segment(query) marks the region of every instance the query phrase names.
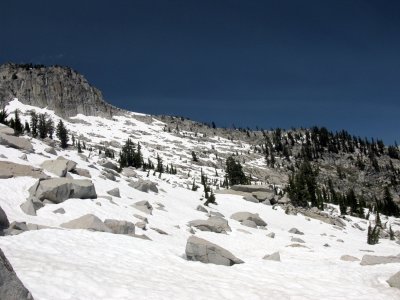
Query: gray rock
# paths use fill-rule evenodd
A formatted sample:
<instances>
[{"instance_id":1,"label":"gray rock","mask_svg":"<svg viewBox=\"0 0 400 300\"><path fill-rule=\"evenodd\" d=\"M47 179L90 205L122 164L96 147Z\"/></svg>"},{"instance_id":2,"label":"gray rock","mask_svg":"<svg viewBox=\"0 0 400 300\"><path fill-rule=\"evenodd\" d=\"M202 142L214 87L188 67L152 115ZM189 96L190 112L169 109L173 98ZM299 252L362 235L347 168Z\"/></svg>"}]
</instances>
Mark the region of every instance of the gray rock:
<instances>
[{"instance_id":1,"label":"gray rock","mask_svg":"<svg viewBox=\"0 0 400 300\"><path fill-rule=\"evenodd\" d=\"M168 235L169 234L164 231L158 228L152 227L150 227L150 229L155 231L160 234L164 235Z\"/></svg>"},{"instance_id":2,"label":"gray rock","mask_svg":"<svg viewBox=\"0 0 400 300\"><path fill-rule=\"evenodd\" d=\"M242 222L246 220L249 220L255 222L257 226L267 226L267 223L258 216L260 215L247 212L239 212L232 214L230 218L240 222Z\"/></svg>"},{"instance_id":3,"label":"gray rock","mask_svg":"<svg viewBox=\"0 0 400 300\"><path fill-rule=\"evenodd\" d=\"M56 175L57 176L61 177L65 177L68 171L69 171L75 168L76 164L75 162L69 160L63 159L57 159L55 160L48 160L44 161L41 165L41 167L47 171Z\"/></svg>"},{"instance_id":4,"label":"gray rock","mask_svg":"<svg viewBox=\"0 0 400 300\"><path fill-rule=\"evenodd\" d=\"M0 205L0 231L5 229L9 227L10 224L6 214L4 211L1 207Z\"/></svg>"},{"instance_id":5,"label":"gray rock","mask_svg":"<svg viewBox=\"0 0 400 300\"><path fill-rule=\"evenodd\" d=\"M0 299L9 300L34 300L30 292L26 288L17 276L10 263L6 257L0 248Z\"/></svg>"},{"instance_id":6,"label":"gray rock","mask_svg":"<svg viewBox=\"0 0 400 300\"><path fill-rule=\"evenodd\" d=\"M147 230L146 226L146 222L142 221L138 222L137 223L136 221L135 226L143 230Z\"/></svg>"},{"instance_id":7,"label":"gray rock","mask_svg":"<svg viewBox=\"0 0 400 300\"><path fill-rule=\"evenodd\" d=\"M118 165L110 161L104 160L105 161L100 161L99 164L104 168L110 169L116 171L118 171L119 168Z\"/></svg>"},{"instance_id":8,"label":"gray rock","mask_svg":"<svg viewBox=\"0 0 400 300\"><path fill-rule=\"evenodd\" d=\"M245 220L241 222L242 225L247 227L256 228L257 228L257 225L254 221L250 220Z\"/></svg>"},{"instance_id":9,"label":"gray rock","mask_svg":"<svg viewBox=\"0 0 400 300\"><path fill-rule=\"evenodd\" d=\"M41 171L43 170L32 167L33 166L19 164L7 161L0 161L0 179L5 179L15 177L26 176L36 178L48 178L48 176Z\"/></svg>"},{"instance_id":10,"label":"gray rock","mask_svg":"<svg viewBox=\"0 0 400 300\"><path fill-rule=\"evenodd\" d=\"M70 68L57 66L34 68L29 68L16 64L8 63L0 66L0 99L4 99L6 103L14 98L18 98L22 103L52 110L58 115L65 118L75 116L78 114L109 117L120 112L118 109L105 102L100 91L94 87L81 75ZM78 119L70 119L76 122L84 122L84 120Z\"/></svg>"},{"instance_id":11,"label":"gray rock","mask_svg":"<svg viewBox=\"0 0 400 300\"><path fill-rule=\"evenodd\" d=\"M128 185L140 191L148 193L150 191L157 193L158 193L158 189L156 183L153 182L149 180L144 180L140 179L136 182L132 182Z\"/></svg>"},{"instance_id":12,"label":"gray rock","mask_svg":"<svg viewBox=\"0 0 400 300\"><path fill-rule=\"evenodd\" d=\"M126 167L122 169L121 174L127 177L132 178L130 177L136 178L137 176L137 174L134 168L132 167Z\"/></svg>"},{"instance_id":13,"label":"gray rock","mask_svg":"<svg viewBox=\"0 0 400 300\"><path fill-rule=\"evenodd\" d=\"M153 208L151 204L148 201L145 200L137 202L131 206L147 214L152 214Z\"/></svg>"},{"instance_id":14,"label":"gray rock","mask_svg":"<svg viewBox=\"0 0 400 300\"><path fill-rule=\"evenodd\" d=\"M55 210L54 209L53 213L61 214L65 214L65 209L63 208L59 208Z\"/></svg>"},{"instance_id":15,"label":"gray rock","mask_svg":"<svg viewBox=\"0 0 400 300\"><path fill-rule=\"evenodd\" d=\"M358 261L360 260L356 257L349 255L342 255L340 258L340 260L354 262L354 261Z\"/></svg>"},{"instance_id":16,"label":"gray rock","mask_svg":"<svg viewBox=\"0 0 400 300\"><path fill-rule=\"evenodd\" d=\"M26 154L22 154L19 158L22 160L28 161L28 158Z\"/></svg>"},{"instance_id":17,"label":"gray rock","mask_svg":"<svg viewBox=\"0 0 400 300\"><path fill-rule=\"evenodd\" d=\"M396 263L400 263L400 256L382 256L368 255L364 255L362 258L360 265L375 265L379 264Z\"/></svg>"},{"instance_id":18,"label":"gray rock","mask_svg":"<svg viewBox=\"0 0 400 300\"><path fill-rule=\"evenodd\" d=\"M14 133L14 129L12 129L12 128L0 123L0 133L8 135L12 135L13 137Z\"/></svg>"},{"instance_id":19,"label":"gray rock","mask_svg":"<svg viewBox=\"0 0 400 300\"><path fill-rule=\"evenodd\" d=\"M255 191L257 192L252 192L252 196L256 198L260 202L264 202L264 201L272 199L274 196L274 192L269 192Z\"/></svg>"},{"instance_id":20,"label":"gray rock","mask_svg":"<svg viewBox=\"0 0 400 300\"><path fill-rule=\"evenodd\" d=\"M396 288L400 289L400 271L398 272L389 278L387 281L390 287Z\"/></svg>"},{"instance_id":21,"label":"gray rock","mask_svg":"<svg viewBox=\"0 0 400 300\"><path fill-rule=\"evenodd\" d=\"M305 241L299 238L293 237L291 240L291 242L300 243L305 243Z\"/></svg>"},{"instance_id":22,"label":"gray rock","mask_svg":"<svg viewBox=\"0 0 400 300\"><path fill-rule=\"evenodd\" d=\"M185 253L188 260L197 261L204 263L210 263L220 265L231 266L235 264L243 263L243 261L234 256L231 252L221 247L206 240L199 238L195 236L191 236L187 241Z\"/></svg>"},{"instance_id":23,"label":"gray rock","mask_svg":"<svg viewBox=\"0 0 400 300\"><path fill-rule=\"evenodd\" d=\"M226 233L231 231L231 229L229 225L228 226L228 221L222 218L213 216L215 217L209 217L208 220L194 220L189 222L189 226L195 227L197 229L203 231L208 231L218 233Z\"/></svg>"},{"instance_id":24,"label":"gray rock","mask_svg":"<svg viewBox=\"0 0 400 300\"><path fill-rule=\"evenodd\" d=\"M275 233L273 232L271 232L266 235L266 236L271 238L275 238Z\"/></svg>"},{"instance_id":25,"label":"gray rock","mask_svg":"<svg viewBox=\"0 0 400 300\"><path fill-rule=\"evenodd\" d=\"M266 254L263 258L264 260L279 261L279 262L281 261L280 258L280 253L278 252L274 252L274 253L267 255Z\"/></svg>"},{"instance_id":26,"label":"gray rock","mask_svg":"<svg viewBox=\"0 0 400 300\"><path fill-rule=\"evenodd\" d=\"M259 203L259 200L254 197L251 195L247 195L243 197L244 200L255 203Z\"/></svg>"},{"instance_id":27,"label":"gray rock","mask_svg":"<svg viewBox=\"0 0 400 300\"><path fill-rule=\"evenodd\" d=\"M90 174L89 170L84 169L80 168L75 168L75 169L71 171L71 173L76 174L80 176L87 177L87 178L91 178L91 174Z\"/></svg>"},{"instance_id":28,"label":"gray rock","mask_svg":"<svg viewBox=\"0 0 400 300\"><path fill-rule=\"evenodd\" d=\"M107 227L111 229L111 231L115 234L127 234L125 235L135 234L135 226L132 222L126 221L117 220L111 219L106 219L104 222L104 223Z\"/></svg>"},{"instance_id":29,"label":"gray rock","mask_svg":"<svg viewBox=\"0 0 400 300\"><path fill-rule=\"evenodd\" d=\"M136 214L134 214L134 217L146 223L148 223L148 219L146 217Z\"/></svg>"},{"instance_id":30,"label":"gray rock","mask_svg":"<svg viewBox=\"0 0 400 300\"><path fill-rule=\"evenodd\" d=\"M111 173L103 171L104 172L101 172L103 178L106 179L113 181L116 181L116 177Z\"/></svg>"},{"instance_id":31,"label":"gray rock","mask_svg":"<svg viewBox=\"0 0 400 300\"><path fill-rule=\"evenodd\" d=\"M304 235L304 233L300 231L296 228L292 228L287 232L299 235Z\"/></svg>"},{"instance_id":32,"label":"gray rock","mask_svg":"<svg viewBox=\"0 0 400 300\"><path fill-rule=\"evenodd\" d=\"M23 150L29 153L33 153L34 151L33 146L30 141L24 138L0 133L0 145L2 145L21 150Z\"/></svg>"},{"instance_id":33,"label":"gray rock","mask_svg":"<svg viewBox=\"0 0 400 300\"><path fill-rule=\"evenodd\" d=\"M278 200L277 203L280 204L287 204L291 202L291 201L288 197L284 196Z\"/></svg>"},{"instance_id":34,"label":"gray rock","mask_svg":"<svg viewBox=\"0 0 400 300\"><path fill-rule=\"evenodd\" d=\"M91 180L83 179L83 180L64 178L50 178L52 179L39 180L29 189L30 197L40 199L38 200L43 200L47 199L55 203L60 203L70 198L91 199L97 198L97 196L94 185Z\"/></svg>"},{"instance_id":35,"label":"gray rock","mask_svg":"<svg viewBox=\"0 0 400 300\"><path fill-rule=\"evenodd\" d=\"M56 150L52 147L48 147L43 150L48 153L53 155L57 155L57 154Z\"/></svg>"},{"instance_id":36,"label":"gray rock","mask_svg":"<svg viewBox=\"0 0 400 300\"><path fill-rule=\"evenodd\" d=\"M198 205L196 209L198 211L205 212L203 213L208 213L208 210L201 205Z\"/></svg>"},{"instance_id":37,"label":"gray rock","mask_svg":"<svg viewBox=\"0 0 400 300\"><path fill-rule=\"evenodd\" d=\"M261 185L235 185L231 187L232 190L237 191L250 193L257 192L270 192L274 191L269 187L271 186Z\"/></svg>"},{"instance_id":38,"label":"gray rock","mask_svg":"<svg viewBox=\"0 0 400 300\"><path fill-rule=\"evenodd\" d=\"M120 192L119 188L116 188L112 189L106 192L109 194L109 195L120 198Z\"/></svg>"},{"instance_id":39,"label":"gray rock","mask_svg":"<svg viewBox=\"0 0 400 300\"><path fill-rule=\"evenodd\" d=\"M38 200L36 199L27 199L25 202L20 205L21 210L25 213L29 215L36 216L36 211L44 206L44 204Z\"/></svg>"},{"instance_id":40,"label":"gray rock","mask_svg":"<svg viewBox=\"0 0 400 300\"><path fill-rule=\"evenodd\" d=\"M222 214L218 212L216 212L210 211L209 214L210 216L214 216L223 218L226 217Z\"/></svg>"},{"instance_id":41,"label":"gray rock","mask_svg":"<svg viewBox=\"0 0 400 300\"><path fill-rule=\"evenodd\" d=\"M87 214L78 218L62 224L60 226L64 228L73 229L85 229L94 231L107 232L112 232L112 230L105 225L97 216L91 214Z\"/></svg>"}]
</instances>

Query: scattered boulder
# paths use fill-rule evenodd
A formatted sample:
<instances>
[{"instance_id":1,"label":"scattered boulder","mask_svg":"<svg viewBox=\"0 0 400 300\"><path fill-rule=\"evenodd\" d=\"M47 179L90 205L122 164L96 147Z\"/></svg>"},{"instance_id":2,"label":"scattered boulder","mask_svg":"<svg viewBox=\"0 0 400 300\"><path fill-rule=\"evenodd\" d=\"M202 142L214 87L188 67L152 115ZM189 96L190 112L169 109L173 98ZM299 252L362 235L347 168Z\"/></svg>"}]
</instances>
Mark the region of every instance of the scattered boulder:
<instances>
[{"instance_id":1,"label":"scattered boulder","mask_svg":"<svg viewBox=\"0 0 400 300\"><path fill-rule=\"evenodd\" d=\"M231 229L229 225L228 226L228 221L222 218L213 216L215 217L209 217L208 220L197 220L191 221L189 222L189 226L195 227L197 229L203 231L208 231L218 233L226 233L231 231Z\"/></svg>"},{"instance_id":2,"label":"scattered boulder","mask_svg":"<svg viewBox=\"0 0 400 300\"><path fill-rule=\"evenodd\" d=\"M196 209L198 211L205 212L203 213L208 213L208 210L201 205L198 205Z\"/></svg>"},{"instance_id":3,"label":"scattered boulder","mask_svg":"<svg viewBox=\"0 0 400 300\"><path fill-rule=\"evenodd\" d=\"M92 199L97 198L97 196L93 182L89 180L85 179L56 178L49 178L51 179L39 180L29 189L30 197L32 198L36 198L40 200L49 200L55 203L60 203L70 198L88 199Z\"/></svg>"},{"instance_id":4,"label":"scattered boulder","mask_svg":"<svg viewBox=\"0 0 400 300\"><path fill-rule=\"evenodd\" d=\"M49 177L41 171L43 170L37 168L31 167L33 166L19 164L7 161L0 161L0 179L5 179L15 177L23 176L27 176L40 179L47 178Z\"/></svg>"},{"instance_id":5,"label":"scattered boulder","mask_svg":"<svg viewBox=\"0 0 400 300\"><path fill-rule=\"evenodd\" d=\"M135 182L132 182L128 185L140 191L148 193L150 191L157 193L158 193L158 189L156 183L153 182L149 180L145 180L139 179L139 180Z\"/></svg>"},{"instance_id":6,"label":"scattered boulder","mask_svg":"<svg viewBox=\"0 0 400 300\"><path fill-rule=\"evenodd\" d=\"M110 161L106 160L101 160L103 161L99 161L99 165L103 167L104 168L111 169L115 171L118 171L119 168L118 165Z\"/></svg>"},{"instance_id":7,"label":"scattered boulder","mask_svg":"<svg viewBox=\"0 0 400 300\"><path fill-rule=\"evenodd\" d=\"M254 221L250 220L245 220L241 222L242 225L247 227L256 228L257 228L257 225Z\"/></svg>"},{"instance_id":8,"label":"scattered boulder","mask_svg":"<svg viewBox=\"0 0 400 300\"><path fill-rule=\"evenodd\" d=\"M112 189L108 191L107 190L107 194L111 195L112 196L120 198L120 192L119 188L116 188Z\"/></svg>"},{"instance_id":9,"label":"scattered boulder","mask_svg":"<svg viewBox=\"0 0 400 300\"><path fill-rule=\"evenodd\" d=\"M362 258L360 265L375 265L379 264L396 263L400 263L400 256L382 256L368 255L364 255Z\"/></svg>"},{"instance_id":10,"label":"scattered boulder","mask_svg":"<svg viewBox=\"0 0 400 300\"><path fill-rule=\"evenodd\" d=\"M273 232L271 232L266 235L266 236L270 238L275 238L275 233Z\"/></svg>"},{"instance_id":11,"label":"scattered boulder","mask_svg":"<svg viewBox=\"0 0 400 300\"><path fill-rule=\"evenodd\" d=\"M142 221L138 222L137 223L136 221L135 226L143 230L147 230L146 226L146 222Z\"/></svg>"},{"instance_id":12,"label":"scattered boulder","mask_svg":"<svg viewBox=\"0 0 400 300\"><path fill-rule=\"evenodd\" d=\"M266 255L262 258L265 260L280 261L278 262L282 261L280 259L280 253L278 252L274 252L274 253L267 255Z\"/></svg>"},{"instance_id":13,"label":"scattered boulder","mask_svg":"<svg viewBox=\"0 0 400 300\"><path fill-rule=\"evenodd\" d=\"M153 208L151 204L148 201L145 200L137 202L131 206L147 214L152 214Z\"/></svg>"},{"instance_id":14,"label":"scattered boulder","mask_svg":"<svg viewBox=\"0 0 400 300\"><path fill-rule=\"evenodd\" d=\"M106 219L104 222L105 225L110 229L111 229L112 233L117 234L124 234L128 235L135 234L135 226L132 222L119 220L110 219Z\"/></svg>"},{"instance_id":15,"label":"scattered boulder","mask_svg":"<svg viewBox=\"0 0 400 300\"><path fill-rule=\"evenodd\" d=\"M134 217L138 219L144 221L142 222L148 223L148 219L147 218L137 214L134 214Z\"/></svg>"},{"instance_id":16,"label":"scattered boulder","mask_svg":"<svg viewBox=\"0 0 400 300\"><path fill-rule=\"evenodd\" d=\"M26 154L22 154L19 158L22 160L23 160L27 161L28 159L27 155Z\"/></svg>"},{"instance_id":17,"label":"scattered boulder","mask_svg":"<svg viewBox=\"0 0 400 300\"><path fill-rule=\"evenodd\" d=\"M132 178L130 177L136 178L137 176L137 171L136 173L135 168L131 167L126 167L122 169L121 174L127 177Z\"/></svg>"},{"instance_id":18,"label":"scattered boulder","mask_svg":"<svg viewBox=\"0 0 400 300\"><path fill-rule=\"evenodd\" d=\"M296 228L292 228L287 232L299 235L304 235L304 233L300 231Z\"/></svg>"},{"instance_id":19,"label":"scattered boulder","mask_svg":"<svg viewBox=\"0 0 400 300\"><path fill-rule=\"evenodd\" d=\"M91 174L90 174L89 170L81 168L75 168L75 169L71 171L71 173L76 174L80 176L87 177L87 178L91 178Z\"/></svg>"},{"instance_id":20,"label":"scattered boulder","mask_svg":"<svg viewBox=\"0 0 400 300\"><path fill-rule=\"evenodd\" d=\"M65 209L63 208L59 208L55 210L54 209L53 213L60 214L65 214Z\"/></svg>"},{"instance_id":21,"label":"scattered boulder","mask_svg":"<svg viewBox=\"0 0 400 300\"><path fill-rule=\"evenodd\" d=\"M3 134L5 133L0 133L0 145L2 145L21 150L23 150L29 153L33 153L34 151L33 145L32 145L30 141L24 138L11 135Z\"/></svg>"},{"instance_id":22,"label":"scattered boulder","mask_svg":"<svg viewBox=\"0 0 400 300\"><path fill-rule=\"evenodd\" d=\"M116 181L116 177L111 173L104 171L102 173L101 171L101 176L102 174L101 178L106 179L113 181Z\"/></svg>"},{"instance_id":23,"label":"scattered boulder","mask_svg":"<svg viewBox=\"0 0 400 300\"><path fill-rule=\"evenodd\" d=\"M204 263L210 263L220 265L231 266L235 264L243 263L243 261L234 256L231 252L221 247L206 240L199 238L195 236L191 236L187 241L185 253L188 260L197 261Z\"/></svg>"},{"instance_id":24,"label":"scattered boulder","mask_svg":"<svg viewBox=\"0 0 400 300\"><path fill-rule=\"evenodd\" d=\"M56 150L52 147L48 147L43 150L48 153L53 155L57 155L57 154Z\"/></svg>"},{"instance_id":25,"label":"scattered boulder","mask_svg":"<svg viewBox=\"0 0 400 300\"><path fill-rule=\"evenodd\" d=\"M73 229L85 229L94 231L107 232L112 232L112 230L107 226L96 216L92 214L87 214L78 218L62 224L60 226L64 228Z\"/></svg>"},{"instance_id":26,"label":"scattered boulder","mask_svg":"<svg viewBox=\"0 0 400 300\"><path fill-rule=\"evenodd\" d=\"M301 243L305 243L305 241L299 238L293 237L291 240L291 242Z\"/></svg>"},{"instance_id":27,"label":"scattered boulder","mask_svg":"<svg viewBox=\"0 0 400 300\"><path fill-rule=\"evenodd\" d=\"M253 221L258 226L267 226L267 223L258 216L260 215L247 212L239 212L232 214L230 218L240 222L247 220Z\"/></svg>"},{"instance_id":28,"label":"scattered boulder","mask_svg":"<svg viewBox=\"0 0 400 300\"><path fill-rule=\"evenodd\" d=\"M158 228L152 227L149 228L151 229L162 235L167 235L169 234L164 231Z\"/></svg>"},{"instance_id":29,"label":"scattered boulder","mask_svg":"<svg viewBox=\"0 0 400 300\"><path fill-rule=\"evenodd\" d=\"M342 255L340 258L340 260L354 262L354 261L358 261L360 260L356 257L349 255Z\"/></svg>"},{"instance_id":30,"label":"scattered boulder","mask_svg":"<svg viewBox=\"0 0 400 300\"><path fill-rule=\"evenodd\" d=\"M398 272L389 278L387 281L390 287L396 288L400 289L400 271Z\"/></svg>"},{"instance_id":31,"label":"scattered boulder","mask_svg":"<svg viewBox=\"0 0 400 300\"><path fill-rule=\"evenodd\" d=\"M254 197L251 195L247 195L243 197L244 200L255 203L259 203L259 200Z\"/></svg>"},{"instance_id":32,"label":"scattered boulder","mask_svg":"<svg viewBox=\"0 0 400 300\"><path fill-rule=\"evenodd\" d=\"M307 246L297 243L293 243L295 244L291 244L285 247L300 248L308 248Z\"/></svg>"},{"instance_id":33,"label":"scattered boulder","mask_svg":"<svg viewBox=\"0 0 400 300\"><path fill-rule=\"evenodd\" d=\"M255 191L257 192L252 192L252 196L256 198L260 202L264 202L264 201L272 199L274 196L274 192L269 192Z\"/></svg>"},{"instance_id":34,"label":"scattered boulder","mask_svg":"<svg viewBox=\"0 0 400 300\"><path fill-rule=\"evenodd\" d=\"M48 160L44 161L41 165L41 167L47 171L56 175L57 176L61 177L65 177L68 171L70 171L75 168L76 164L76 163L70 160L57 158L56 160Z\"/></svg>"},{"instance_id":35,"label":"scattered boulder","mask_svg":"<svg viewBox=\"0 0 400 300\"><path fill-rule=\"evenodd\" d=\"M5 229L9 227L10 224L6 214L4 211L1 207L0 205L0 231Z\"/></svg>"},{"instance_id":36,"label":"scattered boulder","mask_svg":"<svg viewBox=\"0 0 400 300\"><path fill-rule=\"evenodd\" d=\"M270 192L274 191L269 187L271 186L263 185L233 185L231 188L232 190L237 191L250 193L257 192Z\"/></svg>"},{"instance_id":37,"label":"scattered boulder","mask_svg":"<svg viewBox=\"0 0 400 300\"><path fill-rule=\"evenodd\" d=\"M21 210L25 213L29 215L36 216L36 211L44 206L44 204L40 201L34 198L29 198L31 199L28 199L23 203L20 205Z\"/></svg>"},{"instance_id":38,"label":"scattered boulder","mask_svg":"<svg viewBox=\"0 0 400 300\"><path fill-rule=\"evenodd\" d=\"M6 257L0 248L0 299L8 300L34 300L31 294L26 288L17 276L10 263Z\"/></svg>"},{"instance_id":39,"label":"scattered boulder","mask_svg":"<svg viewBox=\"0 0 400 300\"><path fill-rule=\"evenodd\" d=\"M0 123L0 133L7 135L12 135L13 137L14 133L14 129L12 129L12 128Z\"/></svg>"},{"instance_id":40,"label":"scattered boulder","mask_svg":"<svg viewBox=\"0 0 400 300\"><path fill-rule=\"evenodd\" d=\"M216 212L210 211L209 214L210 216L214 216L223 218L226 217L222 214L218 212Z\"/></svg>"}]
</instances>

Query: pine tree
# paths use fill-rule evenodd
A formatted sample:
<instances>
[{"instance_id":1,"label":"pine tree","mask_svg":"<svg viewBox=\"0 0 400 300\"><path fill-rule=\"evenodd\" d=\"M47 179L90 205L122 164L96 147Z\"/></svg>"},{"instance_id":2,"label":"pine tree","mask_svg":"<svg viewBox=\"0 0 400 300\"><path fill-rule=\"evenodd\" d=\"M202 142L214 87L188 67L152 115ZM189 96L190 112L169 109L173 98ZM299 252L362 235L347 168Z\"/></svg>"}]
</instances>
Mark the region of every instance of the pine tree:
<instances>
[{"instance_id":1,"label":"pine tree","mask_svg":"<svg viewBox=\"0 0 400 300\"><path fill-rule=\"evenodd\" d=\"M50 116L46 121L46 128L47 134L50 139L53 139L54 130L55 130L54 126L54 122Z\"/></svg>"},{"instance_id":2,"label":"pine tree","mask_svg":"<svg viewBox=\"0 0 400 300\"><path fill-rule=\"evenodd\" d=\"M160 173L163 173L164 172L164 168L162 159L157 153L157 162L156 171Z\"/></svg>"},{"instance_id":3,"label":"pine tree","mask_svg":"<svg viewBox=\"0 0 400 300\"><path fill-rule=\"evenodd\" d=\"M13 125L14 133L17 137L18 136L22 134L24 129L19 116L19 111L17 108L14 113L14 127Z\"/></svg>"},{"instance_id":4,"label":"pine tree","mask_svg":"<svg viewBox=\"0 0 400 300\"><path fill-rule=\"evenodd\" d=\"M205 199L207 199L205 203L203 204L206 206L208 206L211 202L211 204L215 204L216 203L216 199L215 195L211 189L210 195Z\"/></svg>"},{"instance_id":5,"label":"pine tree","mask_svg":"<svg viewBox=\"0 0 400 300\"><path fill-rule=\"evenodd\" d=\"M83 152L81 146L80 140L78 140L77 149L78 153L82 153Z\"/></svg>"},{"instance_id":6,"label":"pine tree","mask_svg":"<svg viewBox=\"0 0 400 300\"><path fill-rule=\"evenodd\" d=\"M192 153L192 161L194 162L198 162L198 159L195 152L193 150Z\"/></svg>"},{"instance_id":7,"label":"pine tree","mask_svg":"<svg viewBox=\"0 0 400 300\"><path fill-rule=\"evenodd\" d=\"M225 171L227 175L229 185L245 184L249 184L249 180L248 179L244 173L242 167L240 163L235 161L235 159L231 156L227 158L226 163L226 169Z\"/></svg>"},{"instance_id":8,"label":"pine tree","mask_svg":"<svg viewBox=\"0 0 400 300\"><path fill-rule=\"evenodd\" d=\"M69 139L68 135L68 131L64 124L62 120L60 120L57 126L56 134L58 139L60 140L61 146L64 149L68 147L68 143Z\"/></svg>"},{"instance_id":9,"label":"pine tree","mask_svg":"<svg viewBox=\"0 0 400 300\"><path fill-rule=\"evenodd\" d=\"M38 126L39 138L42 139L46 138L47 136L48 131L47 130L47 124L46 115L44 114L39 114L38 121Z\"/></svg>"},{"instance_id":10,"label":"pine tree","mask_svg":"<svg viewBox=\"0 0 400 300\"><path fill-rule=\"evenodd\" d=\"M394 232L393 231L391 226L390 224L389 231L390 240L395 240Z\"/></svg>"},{"instance_id":11,"label":"pine tree","mask_svg":"<svg viewBox=\"0 0 400 300\"><path fill-rule=\"evenodd\" d=\"M25 120L24 130L26 133L30 133L30 127L28 122L26 121Z\"/></svg>"},{"instance_id":12,"label":"pine tree","mask_svg":"<svg viewBox=\"0 0 400 300\"><path fill-rule=\"evenodd\" d=\"M194 191L197 191L198 187L195 182L195 180L194 178L192 185L192 189L190 190Z\"/></svg>"},{"instance_id":13,"label":"pine tree","mask_svg":"<svg viewBox=\"0 0 400 300\"><path fill-rule=\"evenodd\" d=\"M8 126L9 125L9 121L8 123L7 119L9 115L4 107L0 112L0 123Z\"/></svg>"},{"instance_id":14,"label":"pine tree","mask_svg":"<svg viewBox=\"0 0 400 300\"><path fill-rule=\"evenodd\" d=\"M38 129L37 130L38 124L38 117L35 111L31 111L31 129L32 135L35 139L36 138L38 133L37 131Z\"/></svg>"}]
</instances>

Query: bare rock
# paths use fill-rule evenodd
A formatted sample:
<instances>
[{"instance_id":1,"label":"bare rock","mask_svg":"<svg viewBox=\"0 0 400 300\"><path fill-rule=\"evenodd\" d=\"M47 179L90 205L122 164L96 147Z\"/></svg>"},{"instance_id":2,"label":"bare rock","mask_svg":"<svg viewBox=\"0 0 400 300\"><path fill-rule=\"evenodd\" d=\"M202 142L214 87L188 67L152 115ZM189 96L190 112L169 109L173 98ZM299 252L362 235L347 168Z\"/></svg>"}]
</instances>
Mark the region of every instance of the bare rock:
<instances>
[{"instance_id":1,"label":"bare rock","mask_svg":"<svg viewBox=\"0 0 400 300\"><path fill-rule=\"evenodd\" d=\"M230 218L240 222L247 220L253 221L258 226L267 226L267 224L264 220L260 218L258 214L255 214L247 212L239 212L232 214Z\"/></svg>"},{"instance_id":2,"label":"bare rock","mask_svg":"<svg viewBox=\"0 0 400 300\"><path fill-rule=\"evenodd\" d=\"M97 216L90 214L86 214L86 215L62 224L60 226L64 228L73 229L85 229L93 231L109 232L113 231L101 221Z\"/></svg>"},{"instance_id":3,"label":"bare rock","mask_svg":"<svg viewBox=\"0 0 400 300\"><path fill-rule=\"evenodd\" d=\"M280 253L278 252L274 252L274 253L267 255L266 254L263 258L264 260L279 261L279 262L281 261L280 258Z\"/></svg>"}]
</instances>

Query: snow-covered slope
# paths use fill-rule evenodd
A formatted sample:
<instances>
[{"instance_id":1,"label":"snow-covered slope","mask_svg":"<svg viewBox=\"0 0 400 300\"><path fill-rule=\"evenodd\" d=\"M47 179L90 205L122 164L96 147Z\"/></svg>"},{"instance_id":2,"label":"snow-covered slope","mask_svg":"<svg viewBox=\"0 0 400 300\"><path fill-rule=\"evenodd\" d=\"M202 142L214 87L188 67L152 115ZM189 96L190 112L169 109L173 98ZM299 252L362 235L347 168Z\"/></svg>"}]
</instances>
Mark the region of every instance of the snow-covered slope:
<instances>
[{"instance_id":1,"label":"snow-covered slope","mask_svg":"<svg viewBox=\"0 0 400 300\"><path fill-rule=\"evenodd\" d=\"M24 213L19 206L28 198L28 190L37 180L29 177L0 179L0 204L10 220L49 226L55 228L28 231L18 235L0 237L0 246L12 264L18 276L36 299L250 299L400 299L400 290L389 287L386 280L399 270L399 264L382 264L374 266L361 266L359 262L341 261L340 256L347 254L360 258L369 252L378 255L396 255L400 253L399 245L387 239L381 239L379 244L373 246L366 244L366 232L351 226L356 223L365 230L367 221L354 218L343 229L300 215L287 215L282 208L244 201L240 195L216 194L217 204L208 209L223 214L233 231L226 234L196 231L195 235L226 248L245 263L230 267L187 261L185 255L186 240L193 234L189 232L188 222L197 219L207 219L207 214L195 209L203 201L201 188L195 192L190 190L193 179L199 180L200 168L212 179L222 179L224 160L215 156L213 150L226 155L240 151L248 151L250 145L215 137L196 137L194 132L175 134L164 130L165 124L148 116L132 113L111 120L79 115L71 121L65 121L67 128L78 136L88 137L87 146L110 143L114 150L128 138L141 143L144 157L154 160L158 153L166 164L172 164L178 168L178 175L163 174L160 178L150 172L149 179L158 184L159 193L145 193L130 187L127 178L122 175L115 181L102 178L98 152L85 150L82 157L75 149L61 150L55 156L43 151L48 145L38 139L31 139L36 153L27 154L27 160L20 159L21 151L0 145L0 153L7 157L0 159L38 167L45 160L63 156L76 162L78 167L89 170L98 195L97 199L69 199L59 204L46 204L34 217ZM127 220L135 223L140 220L133 215L137 214L148 218L147 231L136 227L136 233L148 236L151 241L129 236L83 230L69 230L58 227L63 223L89 213L94 214L102 220L109 219ZM248 228L229 217L239 211L258 213L268 224L266 229ZM24 105L14 99L7 108L9 112L19 108L23 119L28 118L28 111L46 112L57 122L58 118L53 112ZM303 232L304 247L288 247L294 234L287 232L294 226ZM130 205L147 199L154 208L152 215L147 215ZM191 163L191 151L196 148L210 150L201 156L202 166ZM280 251L281 262L262 260L264 255ZM119 187L121 197L109 201L107 191ZM147 173L137 170L138 178L147 179ZM53 213L57 208L64 208L65 214ZM262 167L263 161L256 158L253 163ZM400 229L392 217L393 230ZM150 228L157 228L168 234L161 234ZM275 238L266 237L269 232L275 232ZM72 173L73 178L84 178Z\"/></svg>"}]
</instances>

